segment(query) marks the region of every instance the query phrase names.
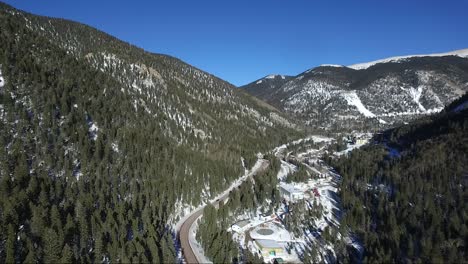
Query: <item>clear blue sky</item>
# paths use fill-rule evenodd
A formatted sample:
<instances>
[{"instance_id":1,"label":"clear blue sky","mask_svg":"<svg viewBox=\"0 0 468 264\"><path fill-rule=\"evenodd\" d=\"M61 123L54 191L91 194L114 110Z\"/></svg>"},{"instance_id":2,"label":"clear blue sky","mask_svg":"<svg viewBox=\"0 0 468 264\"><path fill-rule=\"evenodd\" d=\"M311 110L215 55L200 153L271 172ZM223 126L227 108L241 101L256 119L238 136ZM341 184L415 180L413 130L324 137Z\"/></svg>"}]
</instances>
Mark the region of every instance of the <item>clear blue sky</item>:
<instances>
[{"instance_id":1,"label":"clear blue sky","mask_svg":"<svg viewBox=\"0 0 468 264\"><path fill-rule=\"evenodd\" d=\"M75 20L92 26L149 51L172 55L237 85L242 85L271 73L295 75L320 64L341 64L345 65L398 55L439 52L468 48L468 1L462 0L426 1L414 0L345 0L341 1L329 0L185 0L148 1L138 0L127 1L83 0L74 1L62 0L6 0L9 4L32 13Z\"/></svg>"}]
</instances>

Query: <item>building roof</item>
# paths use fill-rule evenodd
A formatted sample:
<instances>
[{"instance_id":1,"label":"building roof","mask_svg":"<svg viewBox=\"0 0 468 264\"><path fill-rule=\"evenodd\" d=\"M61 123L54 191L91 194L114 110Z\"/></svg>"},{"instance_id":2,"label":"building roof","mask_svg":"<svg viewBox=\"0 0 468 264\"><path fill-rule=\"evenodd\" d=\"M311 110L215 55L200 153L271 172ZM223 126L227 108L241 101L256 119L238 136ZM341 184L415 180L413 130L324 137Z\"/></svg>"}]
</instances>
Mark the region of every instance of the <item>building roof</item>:
<instances>
[{"instance_id":1,"label":"building roof","mask_svg":"<svg viewBox=\"0 0 468 264\"><path fill-rule=\"evenodd\" d=\"M273 240L262 239L258 239L254 241L262 248L280 248L282 249L283 247L275 241Z\"/></svg>"},{"instance_id":2,"label":"building roof","mask_svg":"<svg viewBox=\"0 0 468 264\"><path fill-rule=\"evenodd\" d=\"M292 194L293 193L301 193L303 192L294 186L293 185L281 182L280 185L281 188L288 192Z\"/></svg>"},{"instance_id":3,"label":"building roof","mask_svg":"<svg viewBox=\"0 0 468 264\"><path fill-rule=\"evenodd\" d=\"M248 220L244 220L240 221L234 224L240 227L241 228L242 228L251 222Z\"/></svg>"}]
</instances>

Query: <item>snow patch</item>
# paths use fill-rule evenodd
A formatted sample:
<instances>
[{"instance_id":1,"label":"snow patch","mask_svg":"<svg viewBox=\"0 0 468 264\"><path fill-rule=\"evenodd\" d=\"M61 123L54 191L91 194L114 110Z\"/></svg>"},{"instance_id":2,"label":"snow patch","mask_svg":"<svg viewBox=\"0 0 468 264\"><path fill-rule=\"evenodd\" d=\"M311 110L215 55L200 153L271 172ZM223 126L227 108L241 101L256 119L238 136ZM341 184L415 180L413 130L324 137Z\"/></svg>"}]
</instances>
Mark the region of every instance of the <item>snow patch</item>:
<instances>
[{"instance_id":1,"label":"snow patch","mask_svg":"<svg viewBox=\"0 0 468 264\"><path fill-rule=\"evenodd\" d=\"M88 123L89 129L88 131L90 135L90 137L94 142L97 139L98 135L99 128L94 122L90 122Z\"/></svg>"},{"instance_id":2,"label":"snow patch","mask_svg":"<svg viewBox=\"0 0 468 264\"><path fill-rule=\"evenodd\" d=\"M264 81L262 80L260 80L256 82L256 84L260 84Z\"/></svg>"},{"instance_id":3,"label":"snow patch","mask_svg":"<svg viewBox=\"0 0 468 264\"><path fill-rule=\"evenodd\" d=\"M0 88L2 88L3 87L5 83L4 78L3 79L1 68L0 70Z\"/></svg>"},{"instance_id":4,"label":"snow patch","mask_svg":"<svg viewBox=\"0 0 468 264\"><path fill-rule=\"evenodd\" d=\"M294 165L285 161L281 160L281 166L279 172L278 170L277 178L282 181L285 180L288 175L297 171L297 166Z\"/></svg>"},{"instance_id":5,"label":"snow patch","mask_svg":"<svg viewBox=\"0 0 468 264\"><path fill-rule=\"evenodd\" d=\"M425 107L419 101L422 94L422 87L420 86L416 89L413 87L408 88L410 89L406 89L402 87L399 88L401 89L409 94L414 102L418 105L419 109L424 112L426 111Z\"/></svg>"},{"instance_id":6,"label":"snow patch","mask_svg":"<svg viewBox=\"0 0 468 264\"><path fill-rule=\"evenodd\" d=\"M119 153L119 147L117 143L113 142L111 145L113 151L117 153Z\"/></svg>"},{"instance_id":7,"label":"snow patch","mask_svg":"<svg viewBox=\"0 0 468 264\"><path fill-rule=\"evenodd\" d=\"M344 67L346 66L334 64L322 64L318 67L335 67L339 68Z\"/></svg>"},{"instance_id":8,"label":"snow patch","mask_svg":"<svg viewBox=\"0 0 468 264\"><path fill-rule=\"evenodd\" d=\"M352 105L356 107L358 111L364 115L366 117L375 117L376 115L367 109L362 103L356 92L352 91L354 92L344 93L343 92L342 97L347 101L348 105Z\"/></svg>"}]
</instances>

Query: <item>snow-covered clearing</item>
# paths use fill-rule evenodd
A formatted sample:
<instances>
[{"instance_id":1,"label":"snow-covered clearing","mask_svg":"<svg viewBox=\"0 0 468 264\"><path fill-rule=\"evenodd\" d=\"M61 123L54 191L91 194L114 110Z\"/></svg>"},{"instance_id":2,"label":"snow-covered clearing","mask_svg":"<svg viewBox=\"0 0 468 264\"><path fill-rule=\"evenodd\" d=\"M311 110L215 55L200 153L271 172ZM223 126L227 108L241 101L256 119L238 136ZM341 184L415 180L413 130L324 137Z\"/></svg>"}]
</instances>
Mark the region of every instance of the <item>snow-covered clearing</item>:
<instances>
[{"instance_id":1,"label":"snow-covered clearing","mask_svg":"<svg viewBox=\"0 0 468 264\"><path fill-rule=\"evenodd\" d=\"M419 101L422 94L422 86L418 86L416 90L414 87L407 88L401 87L399 88L401 89L409 94L412 99L418 106L421 111L425 112L426 110L426 109Z\"/></svg>"},{"instance_id":2,"label":"snow-covered clearing","mask_svg":"<svg viewBox=\"0 0 468 264\"><path fill-rule=\"evenodd\" d=\"M347 154L353 150L361 147L367 144L368 143L362 143L360 144L348 144L346 149L339 152L335 152L334 155L339 156L341 156Z\"/></svg>"},{"instance_id":3,"label":"snow-covered clearing","mask_svg":"<svg viewBox=\"0 0 468 264\"><path fill-rule=\"evenodd\" d=\"M350 105L352 105L356 107L358 111L364 115L366 117L375 117L376 115L367 109L362 103L355 91L352 92L344 93L343 92L342 96L347 102Z\"/></svg>"},{"instance_id":4,"label":"snow-covered clearing","mask_svg":"<svg viewBox=\"0 0 468 264\"><path fill-rule=\"evenodd\" d=\"M286 162L282 160L281 161L281 166L279 171L277 177L279 180L285 180L285 179L289 174L294 172L297 170L297 166L294 165L290 163Z\"/></svg>"}]
</instances>

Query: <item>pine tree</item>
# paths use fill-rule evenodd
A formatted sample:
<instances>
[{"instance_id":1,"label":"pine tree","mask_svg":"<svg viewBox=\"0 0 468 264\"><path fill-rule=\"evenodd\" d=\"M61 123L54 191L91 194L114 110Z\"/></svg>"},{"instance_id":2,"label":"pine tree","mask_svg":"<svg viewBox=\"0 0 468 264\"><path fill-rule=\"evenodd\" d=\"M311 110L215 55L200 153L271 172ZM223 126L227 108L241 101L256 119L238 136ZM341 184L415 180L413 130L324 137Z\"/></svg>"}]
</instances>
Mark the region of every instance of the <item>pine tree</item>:
<instances>
[{"instance_id":1,"label":"pine tree","mask_svg":"<svg viewBox=\"0 0 468 264\"><path fill-rule=\"evenodd\" d=\"M60 263L72 263L73 261L73 254L72 249L67 245L69 244L65 244L65 245L62 250L61 254Z\"/></svg>"},{"instance_id":2,"label":"pine tree","mask_svg":"<svg viewBox=\"0 0 468 264\"><path fill-rule=\"evenodd\" d=\"M57 234L53 229L49 228L47 228L44 232L43 242L44 246L44 262L47 263L58 263L60 259L60 257L62 250L60 242Z\"/></svg>"},{"instance_id":3,"label":"pine tree","mask_svg":"<svg viewBox=\"0 0 468 264\"><path fill-rule=\"evenodd\" d=\"M5 248L6 254L6 258L5 262L8 263L15 263L15 243L16 237L15 233L14 228L10 223L8 226L8 230L6 243Z\"/></svg>"}]
</instances>

